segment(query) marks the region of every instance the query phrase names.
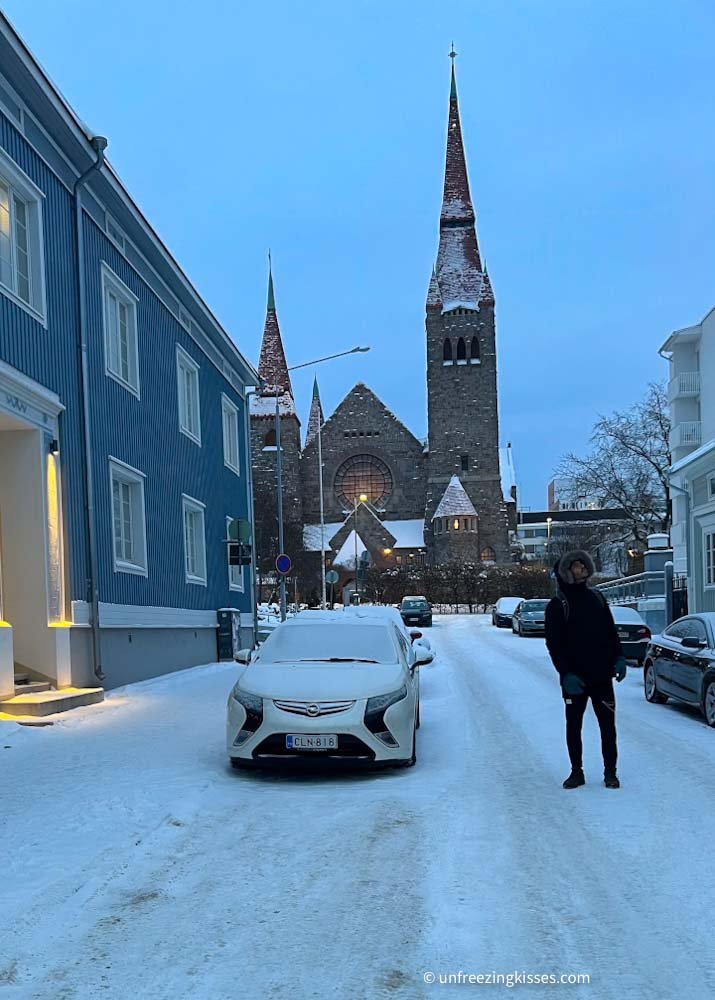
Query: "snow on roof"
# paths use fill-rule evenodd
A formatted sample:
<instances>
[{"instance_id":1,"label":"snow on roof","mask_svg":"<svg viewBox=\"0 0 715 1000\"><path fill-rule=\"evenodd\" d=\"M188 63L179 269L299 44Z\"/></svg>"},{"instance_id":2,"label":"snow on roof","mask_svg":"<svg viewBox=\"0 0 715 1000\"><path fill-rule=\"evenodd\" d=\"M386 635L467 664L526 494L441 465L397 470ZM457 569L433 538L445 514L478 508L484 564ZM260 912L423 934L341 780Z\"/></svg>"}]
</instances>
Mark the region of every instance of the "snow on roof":
<instances>
[{"instance_id":1,"label":"snow on roof","mask_svg":"<svg viewBox=\"0 0 715 1000\"><path fill-rule=\"evenodd\" d=\"M477 513L458 476L453 475L432 519L464 515L473 516Z\"/></svg>"},{"instance_id":2,"label":"snow on roof","mask_svg":"<svg viewBox=\"0 0 715 1000\"><path fill-rule=\"evenodd\" d=\"M383 522L385 527L395 539L394 549L416 549L424 547L424 519L410 519L408 520L387 520Z\"/></svg>"},{"instance_id":3,"label":"snow on roof","mask_svg":"<svg viewBox=\"0 0 715 1000\"><path fill-rule=\"evenodd\" d=\"M456 308L466 308L475 310L478 308L483 286L483 278L475 228L473 224L466 224L441 228L436 270L442 302L442 312L444 313Z\"/></svg>"},{"instance_id":4,"label":"snow on roof","mask_svg":"<svg viewBox=\"0 0 715 1000\"><path fill-rule=\"evenodd\" d=\"M511 447L499 448L499 458L500 464L501 482L503 497L506 501L514 501L511 492L512 487L516 487L516 476L513 458L513 453Z\"/></svg>"},{"instance_id":5,"label":"snow on roof","mask_svg":"<svg viewBox=\"0 0 715 1000\"><path fill-rule=\"evenodd\" d=\"M305 551L320 552L321 548L321 528L320 524L305 524L303 531L303 542ZM342 526L343 522L331 522L324 525L324 546L323 551L331 551L330 540Z\"/></svg>"},{"instance_id":6,"label":"snow on roof","mask_svg":"<svg viewBox=\"0 0 715 1000\"><path fill-rule=\"evenodd\" d=\"M352 530L346 539L338 553L333 561L333 565L354 570L356 565L356 553L358 561L367 550L361 538Z\"/></svg>"}]
</instances>

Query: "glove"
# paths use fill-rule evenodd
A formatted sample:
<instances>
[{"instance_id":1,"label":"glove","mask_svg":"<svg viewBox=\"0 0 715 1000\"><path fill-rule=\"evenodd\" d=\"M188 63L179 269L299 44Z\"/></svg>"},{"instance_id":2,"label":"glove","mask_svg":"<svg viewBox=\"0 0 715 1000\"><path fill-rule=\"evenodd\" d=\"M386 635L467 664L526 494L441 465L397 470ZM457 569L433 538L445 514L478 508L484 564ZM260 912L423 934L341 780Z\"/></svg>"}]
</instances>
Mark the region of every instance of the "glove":
<instances>
[{"instance_id":1,"label":"glove","mask_svg":"<svg viewBox=\"0 0 715 1000\"><path fill-rule=\"evenodd\" d=\"M627 663L624 657L620 656L617 660L614 667L614 675L617 682L621 682L626 677L627 669Z\"/></svg>"},{"instance_id":2,"label":"glove","mask_svg":"<svg viewBox=\"0 0 715 1000\"><path fill-rule=\"evenodd\" d=\"M571 696L584 694L585 686L583 680L575 674L568 673L562 676L562 685L564 693Z\"/></svg>"}]
</instances>

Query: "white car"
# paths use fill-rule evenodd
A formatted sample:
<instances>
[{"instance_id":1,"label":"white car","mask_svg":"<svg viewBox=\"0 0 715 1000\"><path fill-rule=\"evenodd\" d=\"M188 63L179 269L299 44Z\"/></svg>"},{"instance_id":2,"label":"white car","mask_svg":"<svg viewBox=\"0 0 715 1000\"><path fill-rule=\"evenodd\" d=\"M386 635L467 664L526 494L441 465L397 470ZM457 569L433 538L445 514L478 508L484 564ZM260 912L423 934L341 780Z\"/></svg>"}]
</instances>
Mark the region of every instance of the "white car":
<instances>
[{"instance_id":1,"label":"white car","mask_svg":"<svg viewBox=\"0 0 715 1000\"><path fill-rule=\"evenodd\" d=\"M407 766L416 763L416 729L419 724L418 666L431 662L434 654L422 646L413 647L401 630L386 616L337 615L332 619L307 612L280 625L256 651L240 650L236 660L246 665L229 696L227 716L227 752L235 768L263 761L282 761L299 758L328 758Z\"/></svg>"}]
</instances>

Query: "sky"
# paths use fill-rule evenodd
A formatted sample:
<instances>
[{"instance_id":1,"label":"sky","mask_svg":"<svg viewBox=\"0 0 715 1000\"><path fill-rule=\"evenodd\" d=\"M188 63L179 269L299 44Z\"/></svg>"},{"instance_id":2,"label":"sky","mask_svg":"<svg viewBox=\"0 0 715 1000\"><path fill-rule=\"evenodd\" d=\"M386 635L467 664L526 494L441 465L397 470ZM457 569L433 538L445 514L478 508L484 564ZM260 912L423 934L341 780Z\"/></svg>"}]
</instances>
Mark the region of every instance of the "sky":
<instances>
[{"instance_id":1,"label":"sky","mask_svg":"<svg viewBox=\"0 0 715 1000\"><path fill-rule=\"evenodd\" d=\"M244 2L240 0L120 0L108 5L89 0L0 0L1 8L85 123L109 139L108 156L131 193L245 355L257 363L265 310L268 248L272 251L278 313L290 365L362 344L372 351L324 364L317 370L325 412L329 414L357 381L367 382L418 438L426 435L424 301L437 246L448 107L450 43L455 42L460 108L480 243L496 296L501 438L513 445L522 509L545 509L547 484L564 453L585 453L596 418L636 402L651 380L666 379L669 369L657 351L671 331L699 321L715 304L715 4L710 0L335 0ZM313 370L293 375L299 414L307 422Z\"/></svg>"}]
</instances>

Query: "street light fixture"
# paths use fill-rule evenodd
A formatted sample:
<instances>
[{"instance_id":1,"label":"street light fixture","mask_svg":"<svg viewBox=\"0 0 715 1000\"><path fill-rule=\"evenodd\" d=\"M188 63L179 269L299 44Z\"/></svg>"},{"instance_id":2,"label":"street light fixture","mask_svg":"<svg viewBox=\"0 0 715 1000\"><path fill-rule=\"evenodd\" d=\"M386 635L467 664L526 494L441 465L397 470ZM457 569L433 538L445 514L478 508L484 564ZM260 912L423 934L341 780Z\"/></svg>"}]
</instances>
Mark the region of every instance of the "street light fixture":
<instances>
[{"instance_id":1,"label":"street light fixture","mask_svg":"<svg viewBox=\"0 0 715 1000\"><path fill-rule=\"evenodd\" d=\"M279 554L283 554L284 539L283 520L283 497L279 402L280 393L276 391L275 420L276 446L277 503L278 523L278 540ZM318 433L318 446L321 540L321 608L326 610L325 547L325 537L322 455L322 429L319 424ZM365 353L371 350L369 346L357 347L314 360L289 367L288 372L312 366L341 357L357 353ZM281 622L286 620L286 595L285 576L281 574L279 586Z\"/></svg>"}]
</instances>

